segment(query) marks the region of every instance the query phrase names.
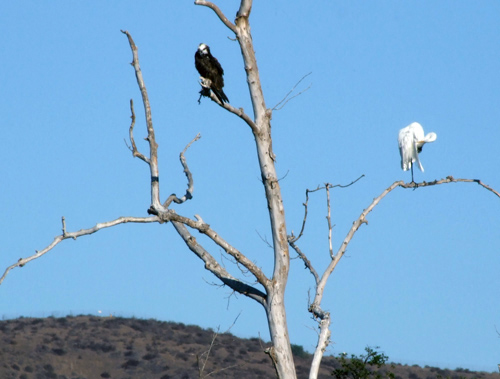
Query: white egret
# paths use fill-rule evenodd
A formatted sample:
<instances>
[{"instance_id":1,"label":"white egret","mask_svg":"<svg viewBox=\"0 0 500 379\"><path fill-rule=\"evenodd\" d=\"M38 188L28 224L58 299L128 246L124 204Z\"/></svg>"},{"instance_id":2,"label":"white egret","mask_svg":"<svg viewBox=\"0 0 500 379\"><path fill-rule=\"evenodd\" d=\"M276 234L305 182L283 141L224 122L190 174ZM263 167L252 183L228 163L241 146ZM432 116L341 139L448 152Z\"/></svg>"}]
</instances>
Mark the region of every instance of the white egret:
<instances>
[{"instance_id":1,"label":"white egret","mask_svg":"<svg viewBox=\"0 0 500 379\"><path fill-rule=\"evenodd\" d=\"M417 162L420 169L423 173L424 169L419 159L419 154L422 150L424 144L435 141L437 137L436 133L429 133L424 136L424 132L422 127L418 122L414 122L399 131L398 142L401 158L401 168L405 171L411 168L412 178L412 182L414 182L413 177L413 162Z\"/></svg>"}]
</instances>

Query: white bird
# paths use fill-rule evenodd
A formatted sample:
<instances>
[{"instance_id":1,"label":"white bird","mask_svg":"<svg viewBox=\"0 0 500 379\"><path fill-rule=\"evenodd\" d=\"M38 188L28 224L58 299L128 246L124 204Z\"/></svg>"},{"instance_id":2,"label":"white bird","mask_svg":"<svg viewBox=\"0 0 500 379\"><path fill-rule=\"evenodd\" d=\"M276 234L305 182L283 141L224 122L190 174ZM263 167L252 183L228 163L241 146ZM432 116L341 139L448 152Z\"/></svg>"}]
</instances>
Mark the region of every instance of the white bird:
<instances>
[{"instance_id":1,"label":"white bird","mask_svg":"<svg viewBox=\"0 0 500 379\"><path fill-rule=\"evenodd\" d=\"M419 154L422 150L424 144L435 141L437 137L436 133L431 132L424 136L424 132L422 127L418 122L414 122L399 131L398 142L401 158L401 168L405 171L411 169L412 175L412 183L413 181L413 162L417 162L420 169L423 173L424 169L419 159Z\"/></svg>"}]
</instances>

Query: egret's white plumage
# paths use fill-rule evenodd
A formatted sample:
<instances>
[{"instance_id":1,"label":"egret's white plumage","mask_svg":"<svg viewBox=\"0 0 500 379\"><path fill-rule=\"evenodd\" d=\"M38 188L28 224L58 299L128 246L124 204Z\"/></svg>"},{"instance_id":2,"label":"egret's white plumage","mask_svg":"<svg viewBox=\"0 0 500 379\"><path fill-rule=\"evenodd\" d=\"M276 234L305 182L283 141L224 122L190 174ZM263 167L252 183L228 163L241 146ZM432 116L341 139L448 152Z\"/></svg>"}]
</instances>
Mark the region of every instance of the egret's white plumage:
<instances>
[{"instance_id":1,"label":"egret's white plumage","mask_svg":"<svg viewBox=\"0 0 500 379\"><path fill-rule=\"evenodd\" d=\"M422 150L424 144L435 141L437 137L436 133L429 133L424 136L424 132L422 127L418 122L414 122L399 131L398 142L401 158L401 168L405 171L411 169L412 173L412 183L413 181L413 162L417 162L420 170L425 171L419 159L419 154Z\"/></svg>"}]
</instances>

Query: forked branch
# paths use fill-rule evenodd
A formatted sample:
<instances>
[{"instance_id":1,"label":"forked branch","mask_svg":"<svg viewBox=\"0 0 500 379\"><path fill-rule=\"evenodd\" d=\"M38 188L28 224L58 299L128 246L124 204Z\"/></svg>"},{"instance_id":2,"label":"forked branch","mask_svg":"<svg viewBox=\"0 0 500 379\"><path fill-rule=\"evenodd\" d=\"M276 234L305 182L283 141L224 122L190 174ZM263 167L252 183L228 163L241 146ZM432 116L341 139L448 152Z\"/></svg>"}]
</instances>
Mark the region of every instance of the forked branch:
<instances>
[{"instance_id":1,"label":"forked branch","mask_svg":"<svg viewBox=\"0 0 500 379\"><path fill-rule=\"evenodd\" d=\"M289 96L293 93L296 88L302 81L304 79L308 76L311 75L312 71L302 77L294 86L285 96L285 97L272 108L274 110L281 110L289 101L305 92L311 88L311 84L305 89L301 91L289 98Z\"/></svg>"},{"instance_id":2,"label":"forked branch","mask_svg":"<svg viewBox=\"0 0 500 379\"><path fill-rule=\"evenodd\" d=\"M188 144L180 155L180 160L188 181L188 187L184 196L179 199L174 193L168 197L164 204L159 204L159 186L157 156L157 145L155 138L147 92L139 65L138 50L130 34L126 31L122 31L128 38L133 55L133 60L132 64L135 70L138 85L142 95L146 117L150 150L149 164L151 171L152 201L148 213L156 216L163 222L171 221L178 232L192 251L205 261L207 268L226 284L230 285L234 290L254 297L253 292L243 285L236 279L228 275L209 253L198 244L194 244L194 240L184 226L188 226L204 234L253 274L259 283L269 289L269 280L258 267L216 233L198 215L196 221L180 215L167 208L173 202L180 204L191 198L194 188L192 175L188 167L184 154L191 144L200 138L199 134ZM243 118L252 126L253 122L241 111L240 115L235 108L226 104L221 105ZM216 6L206 1L199 5L206 5L213 8L219 15L223 15ZM135 115L132 107L132 123L131 130L135 121ZM132 150L135 144L132 139ZM210 97L216 97L212 92ZM262 300L260 292L258 297Z\"/></svg>"},{"instance_id":3,"label":"forked branch","mask_svg":"<svg viewBox=\"0 0 500 379\"><path fill-rule=\"evenodd\" d=\"M367 215L371 212L380 201L393 190L398 187L409 189L443 184L460 182L471 183L476 183L495 194L496 196L500 198L500 193L477 179L456 179L451 176L449 176L444 179L436 180L432 182L412 183L406 183L403 181L396 181L386 189L376 198L372 202L361 214L354 222L351 228L344 239L339 249L324 273L317 290L317 296L320 292L322 294L328 278L331 273L345 252L348 245L356 232L362 224L367 223L366 219Z\"/></svg>"},{"instance_id":4,"label":"forked branch","mask_svg":"<svg viewBox=\"0 0 500 379\"><path fill-rule=\"evenodd\" d=\"M362 178L364 177L364 174L359 177L350 183L346 185L339 185L341 184L334 185L327 183L323 186L319 186L315 189L312 190L306 189L306 200L303 204L304 208L304 216L301 229L298 236L294 236L293 231L291 235L288 237L289 241L296 242L303 234L307 220L308 210L309 193L313 193L326 188L326 187L331 188L335 188L337 187L342 188L346 188L354 184Z\"/></svg>"},{"instance_id":5,"label":"forked branch","mask_svg":"<svg viewBox=\"0 0 500 379\"><path fill-rule=\"evenodd\" d=\"M196 221L186 217L177 214L172 210L158 216L165 222L170 221L174 223L182 224L194 229L210 238L213 242L223 249L226 253L232 257L255 277L258 282L268 290L271 286L271 282L265 275L260 268L237 249L231 245L212 229L209 224L205 223L200 216L196 215L197 220ZM179 233L179 230L176 226L176 229Z\"/></svg>"},{"instance_id":6,"label":"forked branch","mask_svg":"<svg viewBox=\"0 0 500 379\"><path fill-rule=\"evenodd\" d=\"M266 295L261 291L245 283L229 274L224 267L219 264L213 257L212 255L205 250L189 232L185 225L181 222L176 221L172 221L173 226L189 248L194 253L201 259L204 261L206 269L210 271L226 285L232 289L253 299L265 306L266 299Z\"/></svg>"},{"instance_id":7,"label":"forked branch","mask_svg":"<svg viewBox=\"0 0 500 379\"><path fill-rule=\"evenodd\" d=\"M406 183L403 181L396 181L376 198L372 202L361 214L354 222L352 226L336 254L334 256L331 247L331 235L332 231L329 189L334 187L330 184L326 183L324 187L318 187L314 190L306 190L305 213L301 231L296 238L293 234L288 237L290 246L295 250L315 279L315 296L313 302L309 305L309 310L318 322L320 331L316 348L311 366L310 374L310 378L316 378L321 360L325 350L329 343L330 335L329 326L331 322L330 313L325 311L321 308L321 304L325 286L329 277L345 252L348 245L356 232L363 223L367 223L366 217L383 198L393 190L398 187L410 189L448 183L459 182L469 182L476 183L500 197L500 193L487 185L476 179L456 179L449 175L447 178L431 182L413 183ZM327 194L327 212L329 248L332 260L320 278L313 266L307 257L296 244L297 241L303 234L307 217L307 212L309 196L309 192L315 192L321 189L325 189Z\"/></svg>"},{"instance_id":8,"label":"forked branch","mask_svg":"<svg viewBox=\"0 0 500 379\"><path fill-rule=\"evenodd\" d=\"M139 62L138 49L129 32L121 30L121 32L127 36L133 55L133 59L131 64L134 68L137 81L141 94L143 102L146 120L148 135L145 139L149 142L150 152L150 156L148 160L141 158L149 164L151 177L151 203L154 208L163 210L163 206L160 202L159 183L158 154L158 145L155 139L155 134L153 126L150 104L147 91L142 74ZM135 124L135 115L132 108L133 122ZM130 126L133 130L133 125Z\"/></svg>"}]
</instances>

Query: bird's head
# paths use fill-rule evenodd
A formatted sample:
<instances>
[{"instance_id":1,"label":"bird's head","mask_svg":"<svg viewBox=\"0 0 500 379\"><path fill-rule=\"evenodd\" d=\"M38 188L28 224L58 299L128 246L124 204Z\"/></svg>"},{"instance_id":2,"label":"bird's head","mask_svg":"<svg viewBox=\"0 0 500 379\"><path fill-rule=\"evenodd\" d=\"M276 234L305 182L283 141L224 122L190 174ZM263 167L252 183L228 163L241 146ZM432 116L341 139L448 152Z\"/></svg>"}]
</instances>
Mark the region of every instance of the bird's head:
<instances>
[{"instance_id":1,"label":"bird's head","mask_svg":"<svg viewBox=\"0 0 500 379\"><path fill-rule=\"evenodd\" d=\"M198 51L202 54L205 55L209 54L210 51L209 46L203 43L200 43L198 47Z\"/></svg>"},{"instance_id":2,"label":"bird's head","mask_svg":"<svg viewBox=\"0 0 500 379\"><path fill-rule=\"evenodd\" d=\"M433 142L437 139L437 134L432 132L426 135L424 139L426 143Z\"/></svg>"}]
</instances>

